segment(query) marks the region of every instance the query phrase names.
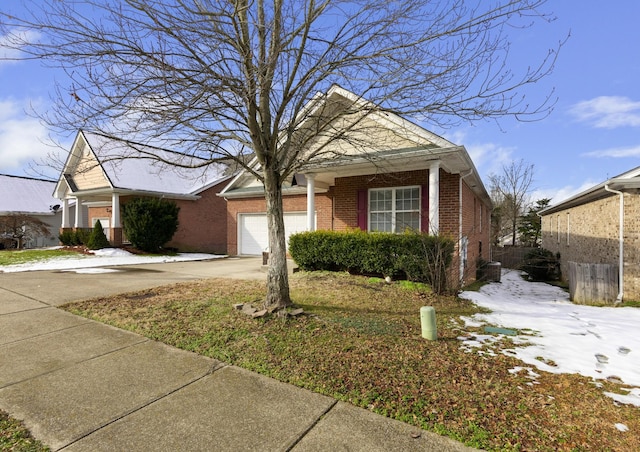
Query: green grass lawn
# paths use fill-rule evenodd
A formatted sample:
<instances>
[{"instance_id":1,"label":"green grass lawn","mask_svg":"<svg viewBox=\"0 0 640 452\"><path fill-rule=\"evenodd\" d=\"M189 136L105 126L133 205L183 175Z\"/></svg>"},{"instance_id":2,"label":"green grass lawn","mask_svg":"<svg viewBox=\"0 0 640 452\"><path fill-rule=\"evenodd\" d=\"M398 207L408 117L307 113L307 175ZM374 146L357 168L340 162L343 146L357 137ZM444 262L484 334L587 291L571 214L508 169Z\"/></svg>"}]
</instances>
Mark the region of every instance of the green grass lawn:
<instances>
[{"instance_id":1,"label":"green grass lawn","mask_svg":"<svg viewBox=\"0 0 640 452\"><path fill-rule=\"evenodd\" d=\"M615 405L590 379L575 375L558 375L536 371L540 375L533 383L524 372L509 372L523 363L504 353L468 353L461 349L459 337L483 332L464 325L460 317L478 313L478 308L466 301L451 297L433 295L425 286L399 283L388 284L378 279L320 272L295 274L291 280L292 299L307 315L291 318L251 319L231 306L236 303L261 303L265 295L264 282L217 279L179 284L108 298L95 299L66 306L69 311L139 333L153 339L257 372L450 437L475 447L492 450L640 450L640 426L638 408ZM425 305L436 307L438 341L426 341L421 336L419 309ZM629 433L616 431L615 423L627 424ZM605 390L620 391L620 386L605 382ZM514 347L506 338L502 348Z\"/></svg>"},{"instance_id":2,"label":"green grass lawn","mask_svg":"<svg viewBox=\"0 0 640 452\"><path fill-rule=\"evenodd\" d=\"M22 423L10 417L5 413L0 410L0 450L4 451L21 452L43 452L51 450L37 441L32 438L29 432Z\"/></svg>"},{"instance_id":3,"label":"green grass lawn","mask_svg":"<svg viewBox=\"0 0 640 452\"><path fill-rule=\"evenodd\" d=\"M41 261L64 256L64 257L77 256L78 252L69 250L59 249L51 249L43 250L37 249L33 250L29 249L30 250L0 250L0 266L19 264L37 261Z\"/></svg>"}]
</instances>

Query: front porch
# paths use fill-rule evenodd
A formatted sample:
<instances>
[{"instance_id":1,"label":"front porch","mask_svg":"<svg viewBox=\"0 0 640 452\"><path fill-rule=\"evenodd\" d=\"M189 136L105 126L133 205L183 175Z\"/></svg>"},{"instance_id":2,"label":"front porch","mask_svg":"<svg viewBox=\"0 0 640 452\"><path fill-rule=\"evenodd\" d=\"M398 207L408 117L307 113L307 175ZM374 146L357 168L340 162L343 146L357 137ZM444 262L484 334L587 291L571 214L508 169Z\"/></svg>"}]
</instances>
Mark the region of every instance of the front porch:
<instances>
[{"instance_id":1,"label":"front porch","mask_svg":"<svg viewBox=\"0 0 640 452\"><path fill-rule=\"evenodd\" d=\"M62 200L62 220L60 230L61 233L68 232L75 232L81 230L91 231L97 220L100 220L106 236L112 246L117 247L125 244L125 239L121 221L121 212L120 195L117 193L112 193L110 198L103 196L90 196L84 197L78 196L70 198L66 198ZM72 224L69 213L70 211L69 207L73 203L76 205L74 219Z\"/></svg>"}]
</instances>

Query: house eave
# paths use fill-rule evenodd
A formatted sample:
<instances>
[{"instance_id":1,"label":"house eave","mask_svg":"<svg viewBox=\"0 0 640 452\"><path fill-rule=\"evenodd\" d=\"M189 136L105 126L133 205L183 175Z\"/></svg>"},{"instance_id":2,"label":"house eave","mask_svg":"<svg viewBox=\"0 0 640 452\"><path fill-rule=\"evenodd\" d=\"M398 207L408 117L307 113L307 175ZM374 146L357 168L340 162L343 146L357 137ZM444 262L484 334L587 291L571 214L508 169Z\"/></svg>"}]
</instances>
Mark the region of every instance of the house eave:
<instances>
[{"instance_id":1,"label":"house eave","mask_svg":"<svg viewBox=\"0 0 640 452\"><path fill-rule=\"evenodd\" d=\"M171 199L190 200L195 200L200 199L200 196L192 194L170 193L150 191L140 190L121 189L103 188L98 189L80 190L72 192L67 193L67 199L82 198L90 198L110 196L113 194L117 194L121 196L135 196L158 197Z\"/></svg>"},{"instance_id":2,"label":"house eave","mask_svg":"<svg viewBox=\"0 0 640 452\"><path fill-rule=\"evenodd\" d=\"M614 193L607 191L605 187L624 192L634 191L640 189L640 180L611 179L579 193L557 204L551 206L540 211L538 215L543 216L555 213L601 199L614 196Z\"/></svg>"},{"instance_id":3,"label":"house eave","mask_svg":"<svg viewBox=\"0 0 640 452\"><path fill-rule=\"evenodd\" d=\"M217 196L227 199L239 199L248 198L265 197L265 190L261 187L249 187L251 188L237 189L233 189L222 193L218 193ZM307 188L303 186L297 186L293 187L283 187L282 192L283 196L300 195L307 194ZM328 192L328 188L320 187L316 187L314 191L315 194L320 194Z\"/></svg>"}]
</instances>

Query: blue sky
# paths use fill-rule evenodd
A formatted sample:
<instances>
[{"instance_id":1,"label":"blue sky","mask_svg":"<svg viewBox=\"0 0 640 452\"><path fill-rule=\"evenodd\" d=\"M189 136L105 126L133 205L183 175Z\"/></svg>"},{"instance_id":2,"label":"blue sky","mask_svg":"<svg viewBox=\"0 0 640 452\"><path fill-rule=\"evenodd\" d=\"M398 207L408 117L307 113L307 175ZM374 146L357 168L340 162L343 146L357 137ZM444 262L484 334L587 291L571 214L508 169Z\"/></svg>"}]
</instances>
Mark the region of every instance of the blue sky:
<instances>
[{"instance_id":1,"label":"blue sky","mask_svg":"<svg viewBox=\"0 0 640 452\"><path fill-rule=\"evenodd\" d=\"M548 26L522 30L513 30L514 61L525 65L537 63L548 47L552 47L570 33L570 38L562 49L554 71L549 77L528 91L533 98L539 98L553 88L558 99L554 111L544 120L533 123L519 123L513 120L502 121L501 128L487 121L444 130L433 130L448 139L467 148L488 187L488 174L501 171L501 166L520 159L535 166L533 200L548 196L555 202L640 165L640 28L637 24L640 19L640 3L635 0L616 0L606 3L594 0L575 2L558 0L547 4L546 10L554 13L558 19ZM50 103L54 81L60 74L35 62L14 62L0 61L0 174L34 175L28 165L55 150L47 144L49 132L39 121L25 114L25 110L45 111ZM51 177L58 177L52 169L40 168ZM4 0L2 8L12 5L18 0ZM70 137L54 137L69 145Z\"/></svg>"}]
</instances>

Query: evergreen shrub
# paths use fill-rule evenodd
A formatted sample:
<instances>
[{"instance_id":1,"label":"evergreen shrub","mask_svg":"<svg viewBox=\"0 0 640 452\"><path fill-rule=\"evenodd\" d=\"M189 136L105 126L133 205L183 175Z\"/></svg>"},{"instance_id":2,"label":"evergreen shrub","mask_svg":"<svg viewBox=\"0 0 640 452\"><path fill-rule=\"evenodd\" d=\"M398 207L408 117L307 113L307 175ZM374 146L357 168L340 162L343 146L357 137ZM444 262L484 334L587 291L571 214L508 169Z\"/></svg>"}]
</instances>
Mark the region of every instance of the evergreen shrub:
<instances>
[{"instance_id":1,"label":"evergreen shrub","mask_svg":"<svg viewBox=\"0 0 640 452\"><path fill-rule=\"evenodd\" d=\"M80 246L85 245L88 243L91 232L90 230L80 229L77 230L73 232L72 245L76 246Z\"/></svg>"},{"instance_id":2,"label":"evergreen shrub","mask_svg":"<svg viewBox=\"0 0 640 452\"><path fill-rule=\"evenodd\" d=\"M524 257L522 268L529 276L529 278L535 281L551 281L559 278L559 259L549 250L542 248L538 248L527 253Z\"/></svg>"},{"instance_id":3,"label":"evergreen shrub","mask_svg":"<svg viewBox=\"0 0 640 452\"><path fill-rule=\"evenodd\" d=\"M97 220L91 233L86 244L87 248L94 250L106 248L110 247L110 244L104 232L104 230L99 220Z\"/></svg>"},{"instance_id":4,"label":"evergreen shrub","mask_svg":"<svg viewBox=\"0 0 640 452\"><path fill-rule=\"evenodd\" d=\"M70 246L73 244L74 238L74 232L72 231L68 231L68 230L60 233L58 237L60 242L63 246Z\"/></svg>"},{"instance_id":5,"label":"evergreen shrub","mask_svg":"<svg viewBox=\"0 0 640 452\"><path fill-rule=\"evenodd\" d=\"M137 198L122 205L123 211L122 218L124 231L127 237L134 247L147 252L158 252L164 244L171 240L178 227L178 218L179 208L175 202L157 198Z\"/></svg>"}]
</instances>

